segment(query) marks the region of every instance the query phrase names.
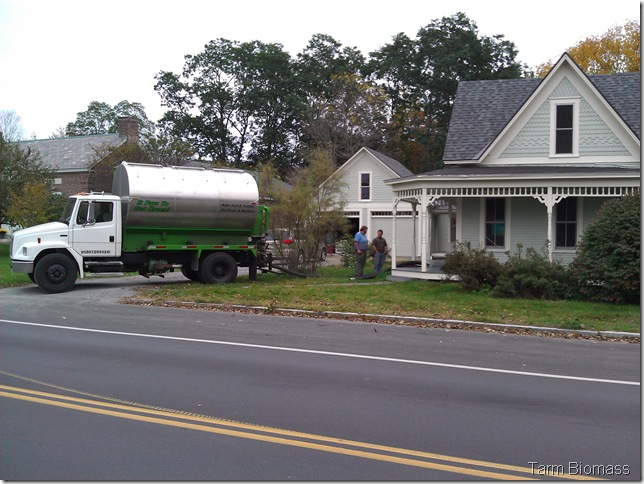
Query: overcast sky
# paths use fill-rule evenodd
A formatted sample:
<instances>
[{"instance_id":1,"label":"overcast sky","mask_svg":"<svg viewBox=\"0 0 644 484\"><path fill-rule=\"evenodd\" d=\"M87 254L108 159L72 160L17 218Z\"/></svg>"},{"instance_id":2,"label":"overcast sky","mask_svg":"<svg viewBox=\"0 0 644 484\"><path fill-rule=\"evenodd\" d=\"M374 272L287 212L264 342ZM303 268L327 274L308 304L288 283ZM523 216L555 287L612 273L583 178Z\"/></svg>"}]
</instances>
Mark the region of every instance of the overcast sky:
<instances>
[{"instance_id":1,"label":"overcast sky","mask_svg":"<svg viewBox=\"0 0 644 484\"><path fill-rule=\"evenodd\" d=\"M244 0L237 2L218 0L0 0L0 110L14 110L20 118L25 137L48 138L56 129L76 120L77 113L85 111L92 100L114 105L123 100L142 103L150 120L157 121L163 113L158 94L154 91L155 75L161 70L181 72L186 54L200 53L209 40L220 38L243 42L257 40L267 43L280 43L293 57L301 51L315 33L328 34L345 46L356 47L365 55L389 43L394 35L403 32L413 38L419 29L434 20L462 11L477 24L480 36L504 35L520 51L516 59L532 67L549 60L555 60L568 48L589 36L602 34L612 26L621 25L627 20L639 20L641 3L637 0L613 0L600 3L575 0L543 0L530 2L467 0L408 0L380 1L324 0L315 2L303 0Z\"/></svg>"}]
</instances>

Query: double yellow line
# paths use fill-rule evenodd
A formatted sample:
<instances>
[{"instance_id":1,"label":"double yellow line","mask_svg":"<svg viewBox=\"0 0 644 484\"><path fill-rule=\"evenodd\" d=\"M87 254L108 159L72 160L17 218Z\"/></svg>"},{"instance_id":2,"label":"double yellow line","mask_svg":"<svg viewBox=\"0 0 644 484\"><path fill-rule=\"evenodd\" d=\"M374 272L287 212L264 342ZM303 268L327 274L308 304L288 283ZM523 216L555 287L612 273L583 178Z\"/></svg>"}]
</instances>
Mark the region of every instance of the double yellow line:
<instances>
[{"instance_id":1,"label":"double yellow line","mask_svg":"<svg viewBox=\"0 0 644 484\"><path fill-rule=\"evenodd\" d=\"M194 430L320 451L454 473L497 480L530 480L545 477L534 473L533 468L514 466L392 447L267 427L191 414L183 414L177 411L142 407L101 401L42 392L15 387L0 385L0 397L8 398L120 418ZM556 477L567 479L582 479L583 477L565 474Z\"/></svg>"}]
</instances>

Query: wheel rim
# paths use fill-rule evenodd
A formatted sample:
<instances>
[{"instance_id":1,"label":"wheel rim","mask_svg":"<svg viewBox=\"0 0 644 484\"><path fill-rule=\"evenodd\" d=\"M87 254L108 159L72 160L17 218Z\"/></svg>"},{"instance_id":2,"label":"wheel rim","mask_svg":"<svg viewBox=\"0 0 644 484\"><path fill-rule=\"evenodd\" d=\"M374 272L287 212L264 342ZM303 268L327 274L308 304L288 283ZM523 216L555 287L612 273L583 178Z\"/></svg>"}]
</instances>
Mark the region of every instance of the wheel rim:
<instances>
[{"instance_id":1,"label":"wheel rim","mask_svg":"<svg viewBox=\"0 0 644 484\"><path fill-rule=\"evenodd\" d=\"M212 274L218 278L224 277L229 273L227 272L225 264L220 263L213 266Z\"/></svg>"},{"instance_id":2,"label":"wheel rim","mask_svg":"<svg viewBox=\"0 0 644 484\"><path fill-rule=\"evenodd\" d=\"M54 264L47 268L46 277L48 281L55 284L59 284L65 281L67 277L67 271L65 267L61 264Z\"/></svg>"}]
</instances>

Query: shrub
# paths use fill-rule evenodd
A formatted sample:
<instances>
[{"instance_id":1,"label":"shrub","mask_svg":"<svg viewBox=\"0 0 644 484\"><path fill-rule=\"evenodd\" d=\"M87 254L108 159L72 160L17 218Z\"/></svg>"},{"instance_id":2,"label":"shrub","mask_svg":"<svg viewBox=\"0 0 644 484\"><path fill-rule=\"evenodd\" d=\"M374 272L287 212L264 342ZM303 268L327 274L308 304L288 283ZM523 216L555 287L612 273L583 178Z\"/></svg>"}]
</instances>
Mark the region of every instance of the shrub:
<instances>
[{"instance_id":1,"label":"shrub","mask_svg":"<svg viewBox=\"0 0 644 484\"><path fill-rule=\"evenodd\" d=\"M482 249L472 249L470 242L460 243L455 244L455 250L448 254L443 266L443 271L446 275L459 277L462 286L465 290L472 291L493 288L496 284L501 273L502 267L498 260L491 254Z\"/></svg>"},{"instance_id":2,"label":"shrub","mask_svg":"<svg viewBox=\"0 0 644 484\"><path fill-rule=\"evenodd\" d=\"M349 235L344 237L343 237L339 243L341 246L341 262L344 267L355 267L356 259L356 254L354 246L354 237Z\"/></svg>"},{"instance_id":3,"label":"shrub","mask_svg":"<svg viewBox=\"0 0 644 484\"><path fill-rule=\"evenodd\" d=\"M634 195L608 201L603 204L595 220L586 230L575 257L569 268L580 298L608 302L636 304L640 302L640 226L641 222L640 193Z\"/></svg>"},{"instance_id":4,"label":"shrub","mask_svg":"<svg viewBox=\"0 0 644 484\"><path fill-rule=\"evenodd\" d=\"M508 253L508 260L502 265L502 272L499 278L498 283L494 289L494 294L501 297L534 299L561 299L569 296L568 271L559 261L550 262L547 255L547 245L541 253L531 247L524 252L522 244L518 244L516 253Z\"/></svg>"}]
</instances>

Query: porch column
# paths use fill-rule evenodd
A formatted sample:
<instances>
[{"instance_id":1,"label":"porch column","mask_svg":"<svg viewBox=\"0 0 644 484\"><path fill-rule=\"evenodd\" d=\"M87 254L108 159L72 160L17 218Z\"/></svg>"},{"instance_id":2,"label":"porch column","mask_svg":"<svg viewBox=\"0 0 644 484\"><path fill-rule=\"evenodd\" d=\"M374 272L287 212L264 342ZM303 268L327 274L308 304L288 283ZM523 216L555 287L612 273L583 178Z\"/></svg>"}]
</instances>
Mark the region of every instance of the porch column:
<instances>
[{"instance_id":1,"label":"porch column","mask_svg":"<svg viewBox=\"0 0 644 484\"><path fill-rule=\"evenodd\" d=\"M561 195L555 196L553 192L553 187L548 185L546 194L535 197L546 206L547 212L547 230L548 252L548 258L551 263L553 260L553 254L554 248L552 214L554 205L558 203L565 196Z\"/></svg>"},{"instance_id":2,"label":"porch column","mask_svg":"<svg viewBox=\"0 0 644 484\"><path fill-rule=\"evenodd\" d=\"M547 213L547 230L548 250L548 254L549 262L553 262L553 245L554 247L553 239L552 220L553 204L550 200L546 203ZM551 190L551 188L548 189Z\"/></svg>"},{"instance_id":3,"label":"porch column","mask_svg":"<svg viewBox=\"0 0 644 484\"><path fill-rule=\"evenodd\" d=\"M421 214L421 272L427 272L428 261L427 259L429 223L428 218L428 213L429 209L427 201L427 192L425 188L422 189L421 206L422 209Z\"/></svg>"},{"instance_id":4,"label":"porch column","mask_svg":"<svg viewBox=\"0 0 644 484\"><path fill-rule=\"evenodd\" d=\"M395 200L392 212L393 217L392 226L392 240L391 261L391 265L392 269L396 269L397 246L396 237L396 222L397 210L398 200Z\"/></svg>"},{"instance_id":5,"label":"porch column","mask_svg":"<svg viewBox=\"0 0 644 484\"><path fill-rule=\"evenodd\" d=\"M416 242L417 238L417 203L412 203L412 236L411 241L412 239L411 252L411 260L417 260L417 246Z\"/></svg>"}]
</instances>

